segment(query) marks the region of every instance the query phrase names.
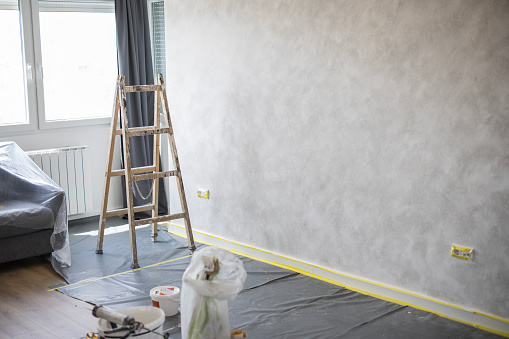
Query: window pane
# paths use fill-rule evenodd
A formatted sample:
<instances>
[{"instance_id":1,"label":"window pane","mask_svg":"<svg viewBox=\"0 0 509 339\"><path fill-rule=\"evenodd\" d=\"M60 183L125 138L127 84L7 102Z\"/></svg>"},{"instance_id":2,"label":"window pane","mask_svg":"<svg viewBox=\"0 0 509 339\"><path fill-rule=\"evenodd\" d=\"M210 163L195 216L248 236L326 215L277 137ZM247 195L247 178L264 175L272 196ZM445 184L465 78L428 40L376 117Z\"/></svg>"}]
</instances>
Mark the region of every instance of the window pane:
<instances>
[{"instance_id":1,"label":"window pane","mask_svg":"<svg viewBox=\"0 0 509 339\"><path fill-rule=\"evenodd\" d=\"M22 47L19 11L14 9L0 9L0 27L2 48L0 48L0 102L3 106L0 110L0 125L27 123L28 119L25 106L25 97L24 74L23 70L24 64L22 54Z\"/></svg>"},{"instance_id":2,"label":"window pane","mask_svg":"<svg viewBox=\"0 0 509 339\"><path fill-rule=\"evenodd\" d=\"M109 117L111 113L111 108L117 72L115 21L114 13L80 12L39 12L42 60L44 67L44 87L45 115L47 121L81 119L86 118Z\"/></svg>"},{"instance_id":3,"label":"window pane","mask_svg":"<svg viewBox=\"0 0 509 339\"><path fill-rule=\"evenodd\" d=\"M154 2L151 4L152 18L152 33L153 35L152 40L153 48L154 68L154 72L162 74L164 76L166 76L166 63L165 40L165 32L164 9L164 1Z\"/></svg>"}]
</instances>

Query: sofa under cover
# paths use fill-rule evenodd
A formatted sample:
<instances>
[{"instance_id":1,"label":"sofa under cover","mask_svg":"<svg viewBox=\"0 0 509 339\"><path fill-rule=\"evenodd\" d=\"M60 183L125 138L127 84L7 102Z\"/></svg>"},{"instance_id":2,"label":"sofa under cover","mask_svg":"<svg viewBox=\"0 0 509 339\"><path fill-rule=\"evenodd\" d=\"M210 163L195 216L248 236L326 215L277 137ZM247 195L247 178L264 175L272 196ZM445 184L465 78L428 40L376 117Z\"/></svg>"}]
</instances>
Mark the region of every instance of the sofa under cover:
<instances>
[{"instance_id":1,"label":"sofa under cover","mask_svg":"<svg viewBox=\"0 0 509 339\"><path fill-rule=\"evenodd\" d=\"M52 252L54 259L64 266L70 266L71 260L68 236L67 211L65 192L58 186L13 142L0 142L0 262L10 261Z\"/></svg>"}]
</instances>

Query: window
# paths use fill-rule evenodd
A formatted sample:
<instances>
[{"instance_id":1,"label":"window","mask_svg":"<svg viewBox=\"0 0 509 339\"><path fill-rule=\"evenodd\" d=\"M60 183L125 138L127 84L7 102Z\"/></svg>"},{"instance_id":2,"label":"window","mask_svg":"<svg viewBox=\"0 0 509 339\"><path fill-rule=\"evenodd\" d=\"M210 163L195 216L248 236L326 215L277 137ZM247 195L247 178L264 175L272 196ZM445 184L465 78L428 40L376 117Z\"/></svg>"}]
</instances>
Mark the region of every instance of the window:
<instances>
[{"instance_id":1,"label":"window","mask_svg":"<svg viewBox=\"0 0 509 339\"><path fill-rule=\"evenodd\" d=\"M39 128L60 127L110 122L111 105L117 72L114 4L112 0L51 1L21 0L11 0L0 0L0 29L2 29L2 48L0 52L0 101L5 104L0 111L0 132L6 133Z\"/></svg>"},{"instance_id":2,"label":"window","mask_svg":"<svg viewBox=\"0 0 509 339\"><path fill-rule=\"evenodd\" d=\"M57 11L44 11L41 5L41 11L39 15L42 59L44 68L44 80L45 120L49 122L54 121L111 117L111 104L117 73L117 67L115 21L114 13Z\"/></svg>"},{"instance_id":3,"label":"window","mask_svg":"<svg viewBox=\"0 0 509 339\"><path fill-rule=\"evenodd\" d=\"M9 133L40 128L48 128L105 123L109 123L111 112L112 98L118 71L117 62L114 0L0 0L0 27L2 34L2 47L0 51L0 100L3 104L0 113L0 134ZM166 74L164 23L164 0L147 0L148 4L155 73Z\"/></svg>"},{"instance_id":4,"label":"window","mask_svg":"<svg viewBox=\"0 0 509 339\"><path fill-rule=\"evenodd\" d=\"M0 124L4 125L28 123L28 118L25 107L24 68L22 52L22 41L20 35L20 25L19 12L16 6L11 9L0 11L0 30L2 33L2 47L0 50L0 79L2 79L0 83L0 102L2 102L2 112L0 116Z\"/></svg>"},{"instance_id":5,"label":"window","mask_svg":"<svg viewBox=\"0 0 509 339\"><path fill-rule=\"evenodd\" d=\"M0 0L0 26L2 30L2 47L0 53L0 101L2 105L0 112L0 132L7 131L16 131L35 128L36 110L35 74L33 53L31 15L28 1L19 2L15 0ZM24 32L28 32L27 38L23 38Z\"/></svg>"}]
</instances>

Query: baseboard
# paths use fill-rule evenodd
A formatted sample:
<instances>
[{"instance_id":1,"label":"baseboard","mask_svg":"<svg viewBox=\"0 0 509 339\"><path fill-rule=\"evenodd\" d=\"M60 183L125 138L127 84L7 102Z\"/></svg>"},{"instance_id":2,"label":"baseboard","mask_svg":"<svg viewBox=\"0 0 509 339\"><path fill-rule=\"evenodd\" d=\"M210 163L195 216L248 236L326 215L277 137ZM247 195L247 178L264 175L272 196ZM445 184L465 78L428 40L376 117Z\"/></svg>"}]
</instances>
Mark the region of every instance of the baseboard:
<instances>
[{"instance_id":1,"label":"baseboard","mask_svg":"<svg viewBox=\"0 0 509 339\"><path fill-rule=\"evenodd\" d=\"M297 272L368 295L402 305L409 306L436 314L442 317L457 321L491 332L504 336L509 337L509 320L485 314L475 311L463 309L457 306L411 293L406 291L373 282L307 263L277 254L255 248L247 245L234 242L199 231L193 230L194 238L199 242L227 249L235 253ZM185 237L185 227L168 222L168 231L174 234Z\"/></svg>"},{"instance_id":2,"label":"baseboard","mask_svg":"<svg viewBox=\"0 0 509 339\"><path fill-rule=\"evenodd\" d=\"M100 211L98 209L97 211L93 211L77 214L70 215L68 216L68 220L74 220L86 218L100 215Z\"/></svg>"}]
</instances>

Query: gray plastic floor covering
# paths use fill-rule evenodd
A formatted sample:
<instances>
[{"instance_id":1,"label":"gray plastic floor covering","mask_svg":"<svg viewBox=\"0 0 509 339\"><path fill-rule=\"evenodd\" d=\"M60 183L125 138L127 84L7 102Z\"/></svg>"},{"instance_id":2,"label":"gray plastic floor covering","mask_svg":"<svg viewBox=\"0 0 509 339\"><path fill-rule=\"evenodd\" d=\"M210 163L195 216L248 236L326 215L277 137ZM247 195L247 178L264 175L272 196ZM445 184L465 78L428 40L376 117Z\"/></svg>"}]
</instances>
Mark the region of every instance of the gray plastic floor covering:
<instances>
[{"instance_id":1,"label":"gray plastic floor covering","mask_svg":"<svg viewBox=\"0 0 509 339\"><path fill-rule=\"evenodd\" d=\"M403 306L358 293L317 279L244 257L240 257L247 273L247 279L243 290L235 300L229 302L229 311L231 330L240 329L247 333L249 339L260 338L503 338L495 334L407 306ZM186 240L168 233L161 229L156 243L151 242L150 227L137 228L138 261L142 269L134 271L130 270L130 249L128 232L119 225L126 225L126 219L108 218L102 256L95 253L97 234L97 217L70 223L70 238L72 257L72 266L64 269L54 262L53 266L70 285L63 284L58 290L67 295L80 300L116 309L133 306L151 305L150 289L157 286L170 285L181 287L183 274L190 260ZM180 314L166 318L164 329L169 331L172 338L180 338ZM200 249L204 244L196 244Z\"/></svg>"}]
</instances>

